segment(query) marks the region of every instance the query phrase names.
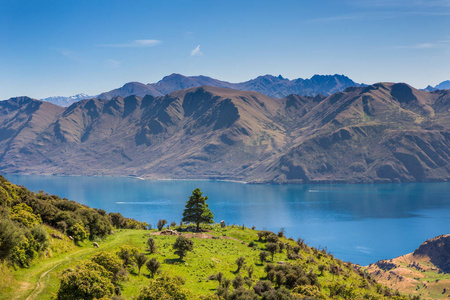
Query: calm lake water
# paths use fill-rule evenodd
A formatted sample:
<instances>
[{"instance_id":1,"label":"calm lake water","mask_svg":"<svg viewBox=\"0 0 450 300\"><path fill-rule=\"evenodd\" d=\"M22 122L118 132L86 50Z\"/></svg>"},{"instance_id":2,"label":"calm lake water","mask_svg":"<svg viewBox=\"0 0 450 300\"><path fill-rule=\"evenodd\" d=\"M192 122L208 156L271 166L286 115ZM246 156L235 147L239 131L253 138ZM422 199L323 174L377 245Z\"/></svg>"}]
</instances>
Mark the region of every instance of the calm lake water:
<instances>
[{"instance_id":1,"label":"calm lake water","mask_svg":"<svg viewBox=\"0 0 450 300\"><path fill-rule=\"evenodd\" d=\"M251 185L238 183L205 181L154 181L115 177L82 177L19 175L5 175L7 179L16 184L22 185L34 191L43 190L109 212L121 212L124 216L147 222L155 227L158 219L180 222L184 206L193 189L200 188L209 198L208 202L215 216L215 221L225 220L227 224L238 224L277 232L284 227L287 236L296 239L301 236L310 246L325 248L340 259L366 265L381 259L387 259L411 252L424 241L437 235L450 233L450 183L384 184L358 185Z\"/></svg>"}]
</instances>

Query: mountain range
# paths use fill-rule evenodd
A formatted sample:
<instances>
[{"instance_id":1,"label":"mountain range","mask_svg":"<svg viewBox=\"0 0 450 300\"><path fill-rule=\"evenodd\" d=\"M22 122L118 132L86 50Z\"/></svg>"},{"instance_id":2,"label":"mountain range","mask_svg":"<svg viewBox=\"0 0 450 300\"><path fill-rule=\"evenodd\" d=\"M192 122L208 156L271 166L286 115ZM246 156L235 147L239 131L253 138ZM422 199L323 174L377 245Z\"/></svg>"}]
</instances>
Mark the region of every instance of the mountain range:
<instances>
[{"instance_id":1,"label":"mountain range","mask_svg":"<svg viewBox=\"0 0 450 300\"><path fill-rule=\"evenodd\" d=\"M92 96L82 93L76 95L67 97L61 96L54 96L41 99L40 100L47 102L49 102L59 106L66 107L70 106L71 104L81 100L87 99L95 97L96 96Z\"/></svg>"},{"instance_id":2,"label":"mountain range","mask_svg":"<svg viewBox=\"0 0 450 300\"><path fill-rule=\"evenodd\" d=\"M209 86L259 92L268 96L276 98L282 98L291 94L314 96L318 94L329 95L335 92L342 91L346 88L352 86L362 86L344 75L315 75L309 79L297 78L299 79L289 80L280 76L276 77L271 75L260 76L254 79L245 82L237 83L231 83L204 76L185 76L178 74L172 74L165 77L157 83L146 84L138 82L131 82L127 83L121 87L95 96L89 96L82 94L70 97L50 97L41 100L65 107L80 100L89 98L110 99L117 96L125 97L133 95L144 97L145 95L158 96L162 96L175 91L192 87Z\"/></svg>"},{"instance_id":3,"label":"mountain range","mask_svg":"<svg viewBox=\"0 0 450 300\"><path fill-rule=\"evenodd\" d=\"M434 87L433 87L429 85L424 89L422 90L431 92L433 91L446 89L450 89L450 80L445 80L447 81L444 81Z\"/></svg>"},{"instance_id":4,"label":"mountain range","mask_svg":"<svg viewBox=\"0 0 450 300\"><path fill-rule=\"evenodd\" d=\"M386 182L449 181L450 174L450 90L430 92L421 91L403 83L379 83L364 87L351 87L328 96L307 96L291 95L278 99L256 92L206 86L194 87L173 92L163 96L116 96L109 100L96 98L81 100L66 108L25 97L13 98L0 102L0 169L2 173L105 175L120 175L159 179L207 179L236 180L257 183Z\"/></svg>"},{"instance_id":5,"label":"mountain range","mask_svg":"<svg viewBox=\"0 0 450 300\"><path fill-rule=\"evenodd\" d=\"M59 106L67 107L76 102L84 99L95 98L108 100L117 96L125 97L133 95L144 97L145 95L162 96L175 91L192 87L207 86L220 87L248 91L254 91L259 92L268 96L281 99L291 94L306 96L315 96L319 94L327 96L353 86L358 87L367 85L357 83L344 75L315 75L309 79L304 79L300 78L292 80L284 78L280 75L276 77L271 75L264 75L248 81L239 83L232 83L215 79L207 76L185 76L175 73L165 77L157 83L146 84L138 82L130 82L125 84L121 87L94 96L90 96L85 94L79 94L69 97L59 96L44 98L40 100L55 104ZM445 89L450 89L450 81L447 80L433 87L429 85L423 91L433 91Z\"/></svg>"}]
</instances>

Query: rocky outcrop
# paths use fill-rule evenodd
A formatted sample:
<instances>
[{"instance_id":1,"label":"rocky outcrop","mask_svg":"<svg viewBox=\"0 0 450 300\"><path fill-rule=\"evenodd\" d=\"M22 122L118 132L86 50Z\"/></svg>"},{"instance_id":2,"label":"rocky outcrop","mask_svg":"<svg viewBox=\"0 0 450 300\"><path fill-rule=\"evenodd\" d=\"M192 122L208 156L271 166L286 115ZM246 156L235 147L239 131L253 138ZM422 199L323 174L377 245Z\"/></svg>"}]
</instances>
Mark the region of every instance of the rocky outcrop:
<instances>
[{"instance_id":1,"label":"rocky outcrop","mask_svg":"<svg viewBox=\"0 0 450 300\"><path fill-rule=\"evenodd\" d=\"M434 238L428 240L421 244L418 249L413 252L413 257L423 258L424 257L428 258L431 262L443 272L446 273L450 273L450 234L445 235L441 235Z\"/></svg>"}]
</instances>

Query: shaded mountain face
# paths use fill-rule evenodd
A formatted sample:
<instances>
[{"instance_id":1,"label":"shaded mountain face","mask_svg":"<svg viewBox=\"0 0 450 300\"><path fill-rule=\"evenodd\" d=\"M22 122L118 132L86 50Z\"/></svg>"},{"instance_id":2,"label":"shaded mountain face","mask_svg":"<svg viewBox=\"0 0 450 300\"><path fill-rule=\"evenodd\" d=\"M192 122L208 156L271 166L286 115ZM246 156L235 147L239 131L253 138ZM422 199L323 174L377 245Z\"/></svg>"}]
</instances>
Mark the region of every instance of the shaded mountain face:
<instances>
[{"instance_id":1,"label":"shaded mountain face","mask_svg":"<svg viewBox=\"0 0 450 300\"><path fill-rule=\"evenodd\" d=\"M234 89L248 91L255 91L266 95L272 97L280 99L289 95L294 94L306 96L314 96L319 94L328 95L338 91L343 91L345 88L353 86L362 86L343 75L315 75L310 79L300 79L289 80L282 77L281 75L277 77L269 75L261 76L245 82L237 83L231 83L215 79L205 76L185 76L178 74L172 74L165 77L159 82L151 84L145 84L137 82L131 82L126 84L122 87L111 91L100 94L98 98L108 100L116 96L126 97L132 95L143 97L146 95L157 96L165 95L175 91L193 87L208 86Z\"/></svg>"},{"instance_id":2,"label":"shaded mountain face","mask_svg":"<svg viewBox=\"0 0 450 300\"><path fill-rule=\"evenodd\" d=\"M152 178L228 179L259 183L388 182L437 181L450 180L450 91L423 92L401 83L381 83L365 87L352 87L329 96L305 96L291 95L281 99L272 98L256 92L201 86L178 91L162 96L133 96L104 99L87 99L73 104L66 109L28 98L17 98L0 102L0 170L5 173L15 173L102 175L122 175Z\"/></svg>"},{"instance_id":3,"label":"shaded mountain face","mask_svg":"<svg viewBox=\"0 0 450 300\"><path fill-rule=\"evenodd\" d=\"M446 273L450 273L450 234L445 235L441 235L434 238L428 240L421 244L418 249L413 252L414 257L422 258L426 258L430 260L433 264L441 270Z\"/></svg>"}]
</instances>

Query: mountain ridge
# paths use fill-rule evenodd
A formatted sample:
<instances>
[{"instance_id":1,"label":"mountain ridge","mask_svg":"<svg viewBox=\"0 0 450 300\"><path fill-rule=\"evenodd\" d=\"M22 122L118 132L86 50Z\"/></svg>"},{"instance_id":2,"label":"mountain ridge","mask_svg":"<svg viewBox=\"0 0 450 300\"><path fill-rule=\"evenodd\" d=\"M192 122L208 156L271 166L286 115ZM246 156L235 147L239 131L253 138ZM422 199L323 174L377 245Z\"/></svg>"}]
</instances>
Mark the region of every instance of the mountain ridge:
<instances>
[{"instance_id":1,"label":"mountain ridge","mask_svg":"<svg viewBox=\"0 0 450 300\"><path fill-rule=\"evenodd\" d=\"M272 98L257 92L207 86L193 87L157 97L120 96L110 99L85 99L66 108L54 106L51 115L44 118L40 125L26 126L26 108L13 110L9 108L14 100L0 102L0 132L7 132L13 119L16 127L21 129L19 136L28 136L24 140L5 134L0 135L0 170L6 173L17 172L21 173L136 176L157 179L202 179L233 180L257 183L321 183L328 182L343 183L445 181L450 180L450 91L427 92L417 90L404 83L380 83L365 87L351 87L328 96L305 96L291 95L281 99ZM32 103L41 101L27 100Z\"/></svg>"},{"instance_id":2,"label":"mountain ridge","mask_svg":"<svg viewBox=\"0 0 450 300\"><path fill-rule=\"evenodd\" d=\"M291 94L295 94L311 96L312 95L323 94L327 95L344 89L350 86L361 86L344 75L315 75L309 79L304 79L300 78L291 80L284 78L280 75L277 77L270 75L264 75L248 81L237 83L232 83L201 75L197 76L184 76L180 74L174 73L165 77L157 83L144 85L137 82L125 84L123 87L100 94L97 98L102 98L109 99L115 96L127 96L132 94L143 97L147 94L154 96L162 96L174 91L192 87L205 86L210 86L259 92L268 96L276 98L282 98ZM130 84L135 85L130 90Z\"/></svg>"},{"instance_id":3,"label":"mountain ridge","mask_svg":"<svg viewBox=\"0 0 450 300\"><path fill-rule=\"evenodd\" d=\"M300 78L291 80L284 78L280 75L277 77L270 75L264 75L244 82L234 83L223 81L202 75L194 76L186 76L174 73L164 77L159 82L146 84L137 81L125 83L122 87L118 88L92 96L81 94L69 97L56 96L40 99L64 107L70 106L71 104L80 100L92 98L110 99L117 96L126 97L132 95L143 97L148 94L154 96L163 96L177 90L180 90L192 87L209 86L227 88L241 90L256 91L275 98L282 98L290 94L294 94L314 96L318 94L328 95L337 91L340 91L350 86L362 86L344 75L315 75L309 79L304 79Z\"/></svg>"},{"instance_id":4,"label":"mountain ridge","mask_svg":"<svg viewBox=\"0 0 450 300\"><path fill-rule=\"evenodd\" d=\"M440 90L446 89L450 89L450 80L447 80L440 83L433 87L430 85L428 85L425 89L421 89L424 91L428 91L430 92Z\"/></svg>"}]
</instances>

